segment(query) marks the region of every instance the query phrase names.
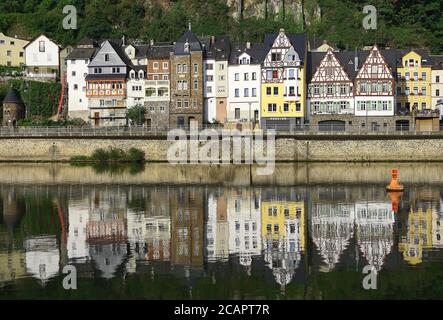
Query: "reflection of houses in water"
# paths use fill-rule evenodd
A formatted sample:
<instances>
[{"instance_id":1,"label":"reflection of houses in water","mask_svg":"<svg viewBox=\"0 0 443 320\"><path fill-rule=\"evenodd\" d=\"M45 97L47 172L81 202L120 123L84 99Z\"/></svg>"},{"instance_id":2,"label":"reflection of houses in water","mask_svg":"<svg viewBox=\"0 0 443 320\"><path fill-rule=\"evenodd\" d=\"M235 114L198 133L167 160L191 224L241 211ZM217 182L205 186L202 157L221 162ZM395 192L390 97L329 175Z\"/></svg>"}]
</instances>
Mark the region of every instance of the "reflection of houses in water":
<instances>
[{"instance_id":1,"label":"reflection of houses in water","mask_svg":"<svg viewBox=\"0 0 443 320\"><path fill-rule=\"evenodd\" d=\"M13 250L9 251L0 253L0 287L4 283L9 281L13 281L21 278L26 275L26 259L24 251Z\"/></svg>"},{"instance_id":2,"label":"reflection of houses in water","mask_svg":"<svg viewBox=\"0 0 443 320\"><path fill-rule=\"evenodd\" d=\"M228 197L226 192L221 194L214 192L209 194L207 200L207 210L206 233L206 256L208 262L223 261L227 261L229 256L229 227L227 209L227 199Z\"/></svg>"},{"instance_id":3,"label":"reflection of houses in water","mask_svg":"<svg viewBox=\"0 0 443 320\"><path fill-rule=\"evenodd\" d=\"M261 237L261 217L260 194L250 189L240 189L229 191L227 199L227 213L229 224L229 254L233 254L238 255L240 264L249 268L252 263L252 257L260 255L262 250Z\"/></svg>"},{"instance_id":4,"label":"reflection of houses in water","mask_svg":"<svg viewBox=\"0 0 443 320\"><path fill-rule=\"evenodd\" d=\"M262 193L262 231L263 241L264 259L268 266L272 271L277 282L283 287L290 283L299 265L301 259L301 255L305 249L305 229L304 225L305 213L305 205L302 196L295 194L292 189L289 193L279 192L269 194L266 192Z\"/></svg>"},{"instance_id":5,"label":"reflection of houses in water","mask_svg":"<svg viewBox=\"0 0 443 320\"><path fill-rule=\"evenodd\" d=\"M422 262L423 254L423 250L432 247L432 243L433 237L432 233L433 217L433 212L432 208L423 209L421 208L415 209L411 208L406 225L406 235L403 235L399 245L399 249L403 254L404 260L410 264L415 265Z\"/></svg>"},{"instance_id":6,"label":"reflection of houses in water","mask_svg":"<svg viewBox=\"0 0 443 320\"><path fill-rule=\"evenodd\" d=\"M15 191L12 187L11 189L7 189L3 195L3 215L2 219L4 223L10 231L13 231L16 226L17 226L22 215L25 211L25 203L17 199Z\"/></svg>"},{"instance_id":7,"label":"reflection of houses in water","mask_svg":"<svg viewBox=\"0 0 443 320\"><path fill-rule=\"evenodd\" d=\"M86 225L86 235L89 246L89 252L91 257L95 262L97 267L102 273L102 277L107 278L112 278L117 268L123 261L127 253L126 246L127 238L127 200L126 193L116 189L111 189L94 193L91 201L88 221Z\"/></svg>"},{"instance_id":8,"label":"reflection of houses in water","mask_svg":"<svg viewBox=\"0 0 443 320\"><path fill-rule=\"evenodd\" d=\"M73 201L69 202L69 215L68 217L69 227L67 239L67 250L69 259L74 259L78 264L78 262L82 263L87 261L89 258L89 246L87 240L87 226L89 219L89 213L90 209L89 202L84 200L80 201Z\"/></svg>"},{"instance_id":9,"label":"reflection of houses in water","mask_svg":"<svg viewBox=\"0 0 443 320\"><path fill-rule=\"evenodd\" d=\"M166 188L153 188L146 191L143 196L146 201L144 225L146 229L144 237L146 244L146 258L150 261L170 261L171 251L171 223L169 199L171 194L170 190Z\"/></svg>"},{"instance_id":10,"label":"reflection of houses in water","mask_svg":"<svg viewBox=\"0 0 443 320\"><path fill-rule=\"evenodd\" d=\"M375 267L377 271L381 270L385 257L391 252L393 245L393 235L394 215L391 202L357 202L355 205L355 214L356 234L358 245L363 255L371 266Z\"/></svg>"},{"instance_id":11,"label":"reflection of houses in water","mask_svg":"<svg viewBox=\"0 0 443 320\"><path fill-rule=\"evenodd\" d=\"M26 270L32 277L36 278L45 283L52 277L58 274L59 270L60 255L58 250L57 241L55 236L48 236L46 237L35 237L25 240L25 244Z\"/></svg>"},{"instance_id":12,"label":"reflection of houses in water","mask_svg":"<svg viewBox=\"0 0 443 320\"><path fill-rule=\"evenodd\" d=\"M171 234L171 260L173 264L184 265L194 267L203 267L203 251L204 229L204 215L203 190L199 188L187 188L179 187L176 193L170 195L170 206L172 223Z\"/></svg>"},{"instance_id":13,"label":"reflection of houses in water","mask_svg":"<svg viewBox=\"0 0 443 320\"><path fill-rule=\"evenodd\" d=\"M353 235L354 223L354 217L355 213L353 204L345 204L341 203L335 204L320 203L313 205L312 209L311 224L311 233L313 241L320 253L326 266L322 271L331 271L339 261L341 255L348 246L349 242Z\"/></svg>"}]
</instances>

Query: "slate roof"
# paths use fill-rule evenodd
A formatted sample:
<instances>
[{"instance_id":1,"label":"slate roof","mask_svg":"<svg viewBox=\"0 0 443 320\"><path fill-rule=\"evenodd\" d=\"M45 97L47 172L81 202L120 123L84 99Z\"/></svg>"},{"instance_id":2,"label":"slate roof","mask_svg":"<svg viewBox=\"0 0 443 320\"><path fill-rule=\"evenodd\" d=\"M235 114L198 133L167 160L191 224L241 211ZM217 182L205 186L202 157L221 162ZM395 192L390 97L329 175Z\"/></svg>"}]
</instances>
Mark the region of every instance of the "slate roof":
<instances>
[{"instance_id":1,"label":"slate roof","mask_svg":"<svg viewBox=\"0 0 443 320\"><path fill-rule=\"evenodd\" d=\"M432 69L435 70L443 70L443 55L437 55L433 56L430 56L431 63L432 65Z\"/></svg>"},{"instance_id":2,"label":"slate roof","mask_svg":"<svg viewBox=\"0 0 443 320\"><path fill-rule=\"evenodd\" d=\"M170 44L155 44L153 45L148 47L147 54L148 59L169 59L170 55L174 48L174 46Z\"/></svg>"},{"instance_id":3,"label":"slate roof","mask_svg":"<svg viewBox=\"0 0 443 320\"><path fill-rule=\"evenodd\" d=\"M424 49L419 49L403 50L398 49L397 52L397 65L398 67L402 67L402 57L407 54L413 51L418 54L422 57L422 65L425 66L431 66L432 64L428 50Z\"/></svg>"},{"instance_id":4,"label":"slate roof","mask_svg":"<svg viewBox=\"0 0 443 320\"><path fill-rule=\"evenodd\" d=\"M297 34L286 34L292 45L296 51L299 55L301 61L305 62L306 60L306 55L305 57L307 46L307 41L306 34L304 33L301 33ZM272 47L273 44L279 33L267 33L266 35L265 33L264 44L264 48L265 52L263 55L263 59Z\"/></svg>"},{"instance_id":5,"label":"slate roof","mask_svg":"<svg viewBox=\"0 0 443 320\"><path fill-rule=\"evenodd\" d=\"M264 44L260 43L251 43L250 45L250 49L247 49L247 44L245 43L233 43L231 47L230 58L229 60L229 64L234 65L238 65L238 61L237 60L240 55L244 53L247 53L251 58L250 64L261 64L262 60L263 60L264 50Z\"/></svg>"},{"instance_id":6,"label":"slate roof","mask_svg":"<svg viewBox=\"0 0 443 320\"><path fill-rule=\"evenodd\" d=\"M193 51L203 51L201 42L200 41L191 30L189 30L185 32L175 44L174 47L174 54L177 55L184 55L188 54L188 53L184 51L184 45L187 41L189 44L190 52Z\"/></svg>"},{"instance_id":7,"label":"slate roof","mask_svg":"<svg viewBox=\"0 0 443 320\"><path fill-rule=\"evenodd\" d=\"M110 44L122 61L128 66L132 66L132 62L131 61L124 51L122 47L118 44L112 41L109 41Z\"/></svg>"},{"instance_id":8,"label":"slate roof","mask_svg":"<svg viewBox=\"0 0 443 320\"><path fill-rule=\"evenodd\" d=\"M310 50L316 50L316 49L324 44L328 44L334 51L338 51L339 50L336 43L331 41L318 39L310 39L309 42L309 46Z\"/></svg>"},{"instance_id":9,"label":"slate roof","mask_svg":"<svg viewBox=\"0 0 443 320\"><path fill-rule=\"evenodd\" d=\"M18 93L14 88L10 87L4 99L3 100L3 104L7 103L20 104L22 103Z\"/></svg>"},{"instance_id":10,"label":"slate roof","mask_svg":"<svg viewBox=\"0 0 443 320\"><path fill-rule=\"evenodd\" d=\"M215 36L213 39L215 43L212 43L211 37L207 37L202 41L205 49L205 59L213 59L217 61L229 60L230 53L231 49L231 45L229 37L225 36Z\"/></svg>"},{"instance_id":11,"label":"slate roof","mask_svg":"<svg viewBox=\"0 0 443 320\"><path fill-rule=\"evenodd\" d=\"M93 58L94 57L97 50L97 48L74 48L68 56L67 56L66 60L89 60Z\"/></svg>"}]
</instances>

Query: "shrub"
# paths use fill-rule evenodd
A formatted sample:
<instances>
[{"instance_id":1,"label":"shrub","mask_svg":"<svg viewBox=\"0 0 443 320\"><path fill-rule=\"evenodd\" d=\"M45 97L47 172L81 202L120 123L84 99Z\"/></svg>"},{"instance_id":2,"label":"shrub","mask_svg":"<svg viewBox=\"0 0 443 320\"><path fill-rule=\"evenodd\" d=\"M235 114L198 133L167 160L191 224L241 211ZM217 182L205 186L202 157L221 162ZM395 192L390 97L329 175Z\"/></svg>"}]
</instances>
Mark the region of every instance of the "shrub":
<instances>
[{"instance_id":1,"label":"shrub","mask_svg":"<svg viewBox=\"0 0 443 320\"><path fill-rule=\"evenodd\" d=\"M144 151L134 148L130 148L127 154L127 161L131 162L135 162L139 163L144 161L145 159L145 155Z\"/></svg>"},{"instance_id":2,"label":"shrub","mask_svg":"<svg viewBox=\"0 0 443 320\"><path fill-rule=\"evenodd\" d=\"M102 148L98 148L100 149L96 149L91 156L91 159L95 161L104 162L108 162L109 160L109 156L108 152L104 149Z\"/></svg>"}]
</instances>

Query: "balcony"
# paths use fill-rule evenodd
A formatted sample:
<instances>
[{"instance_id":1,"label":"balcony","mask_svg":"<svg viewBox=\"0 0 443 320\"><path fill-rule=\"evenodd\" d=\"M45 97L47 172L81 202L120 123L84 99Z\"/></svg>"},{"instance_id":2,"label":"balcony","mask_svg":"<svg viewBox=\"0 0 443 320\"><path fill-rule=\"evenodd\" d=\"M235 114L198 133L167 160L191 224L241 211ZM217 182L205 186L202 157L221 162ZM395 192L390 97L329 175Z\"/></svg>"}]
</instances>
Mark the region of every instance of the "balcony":
<instances>
[{"instance_id":1,"label":"balcony","mask_svg":"<svg viewBox=\"0 0 443 320\"><path fill-rule=\"evenodd\" d=\"M440 112L438 109L434 110L428 109L425 109L421 110L417 110L413 111L416 118L439 118L440 116Z\"/></svg>"}]
</instances>

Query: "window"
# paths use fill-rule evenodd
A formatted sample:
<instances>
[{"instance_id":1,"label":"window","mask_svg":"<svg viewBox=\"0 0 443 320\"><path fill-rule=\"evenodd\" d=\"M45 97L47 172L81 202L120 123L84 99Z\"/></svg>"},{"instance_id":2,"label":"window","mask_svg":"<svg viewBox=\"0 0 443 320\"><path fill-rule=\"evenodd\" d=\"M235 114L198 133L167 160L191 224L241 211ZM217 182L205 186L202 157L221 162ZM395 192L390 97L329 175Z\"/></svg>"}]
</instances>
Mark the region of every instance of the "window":
<instances>
[{"instance_id":1,"label":"window","mask_svg":"<svg viewBox=\"0 0 443 320\"><path fill-rule=\"evenodd\" d=\"M333 93L333 86L331 85L327 85L327 93L328 95L332 95Z\"/></svg>"},{"instance_id":2,"label":"window","mask_svg":"<svg viewBox=\"0 0 443 320\"><path fill-rule=\"evenodd\" d=\"M213 80L213 75L208 75L207 78L207 82L212 82Z\"/></svg>"},{"instance_id":3,"label":"window","mask_svg":"<svg viewBox=\"0 0 443 320\"><path fill-rule=\"evenodd\" d=\"M426 109L427 107L427 106L426 102L423 102L422 105L422 109Z\"/></svg>"},{"instance_id":4,"label":"window","mask_svg":"<svg viewBox=\"0 0 443 320\"><path fill-rule=\"evenodd\" d=\"M198 81L196 80L194 80L194 87L193 85L194 89L195 90L197 91L198 89Z\"/></svg>"},{"instance_id":5,"label":"window","mask_svg":"<svg viewBox=\"0 0 443 320\"><path fill-rule=\"evenodd\" d=\"M289 110L289 104L288 103L284 103L284 112L288 112Z\"/></svg>"},{"instance_id":6,"label":"window","mask_svg":"<svg viewBox=\"0 0 443 320\"><path fill-rule=\"evenodd\" d=\"M249 97L249 90L250 89L246 88L244 90L244 97Z\"/></svg>"},{"instance_id":7,"label":"window","mask_svg":"<svg viewBox=\"0 0 443 320\"><path fill-rule=\"evenodd\" d=\"M239 73L235 73L234 77L235 81L239 81Z\"/></svg>"},{"instance_id":8,"label":"window","mask_svg":"<svg viewBox=\"0 0 443 320\"><path fill-rule=\"evenodd\" d=\"M224 64L220 64L219 67L220 72L221 71L224 70Z\"/></svg>"},{"instance_id":9,"label":"window","mask_svg":"<svg viewBox=\"0 0 443 320\"><path fill-rule=\"evenodd\" d=\"M266 73L266 78L267 80L271 80L272 79L273 71L271 70L267 70Z\"/></svg>"},{"instance_id":10,"label":"window","mask_svg":"<svg viewBox=\"0 0 443 320\"><path fill-rule=\"evenodd\" d=\"M269 97L272 93L272 88L271 87L267 87L266 90L267 97L268 95Z\"/></svg>"},{"instance_id":11,"label":"window","mask_svg":"<svg viewBox=\"0 0 443 320\"><path fill-rule=\"evenodd\" d=\"M206 64L206 70L213 70L213 64L208 64L210 63Z\"/></svg>"},{"instance_id":12,"label":"window","mask_svg":"<svg viewBox=\"0 0 443 320\"><path fill-rule=\"evenodd\" d=\"M256 88L252 88L252 97L257 97L257 89Z\"/></svg>"},{"instance_id":13,"label":"window","mask_svg":"<svg viewBox=\"0 0 443 320\"><path fill-rule=\"evenodd\" d=\"M12 54L11 50L7 50L7 56L11 56Z\"/></svg>"},{"instance_id":14,"label":"window","mask_svg":"<svg viewBox=\"0 0 443 320\"><path fill-rule=\"evenodd\" d=\"M256 72L253 72L252 75L252 80L256 80L257 78Z\"/></svg>"},{"instance_id":15,"label":"window","mask_svg":"<svg viewBox=\"0 0 443 320\"><path fill-rule=\"evenodd\" d=\"M440 83L440 76L436 76L436 83Z\"/></svg>"},{"instance_id":16,"label":"window","mask_svg":"<svg viewBox=\"0 0 443 320\"><path fill-rule=\"evenodd\" d=\"M347 107L347 102L345 101L341 101L340 104L340 108L341 110L345 110Z\"/></svg>"},{"instance_id":17,"label":"window","mask_svg":"<svg viewBox=\"0 0 443 320\"><path fill-rule=\"evenodd\" d=\"M377 101L372 101L371 103L372 109L373 111L377 111Z\"/></svg>"},{"instance_id":18,"label":"window","mask_svg":"<svg viewBox=\"0 0 443 320\"><path fill-rule=\"evenodd\" d=\"M289 69L288 72L288 78L291 79L295 79L295 70L293 69Z\"/></svg>"},{"instance_id":19,"label":"window","mask_svg":"<svg viewBox=\"0 0 443 320\"><path fill-rule=\"evenodd\" d=\"M315 113L316 111L317 113L320 109L320 102L317 101L313 103Z\"/></svg>"},{"instance_id":20,"label":"window","mask_svg":"<svg viewBox=\"0 0 443 320\"><path fill-rule=\"evenodd\" d=\"M244 73L244 81L249 81L249 74L248 73Z\"/></svg>"},{"instance_id":21,"label":"window","mask_svg":"<svg viewBox=\"0 0 443 320\"><path fill-rule=\"evenodd\" d=\"M192 106L195 110L197 107L197 101L194 99L192 102Z\"/></svg>"},{"instance_id":22,"label":"window","mask_svg":"<svg viewBox=\"0 0 443 320\"><path fill-rule=\"evenodd\" d=\"M177 69L177 73L181 73L182 71L182 65L181 64L177 64L176 69Z\"/></svg>"},{"instance_id":23,"label":"window","mask_svg":"<svg viewBox=\"0 0 443 320\"><path fill-rule=\"evenodd\" d=\"M158 69L159 67L159 63L158 62L154 62L153 65L153 69Z\"/></svg>"},{"instance_id":24,"label":"window","mask_svg":"<svg viewBox=\"0 0 443 320\"><path fill-rule=\"evenodd\" d=\"M76 84L74 84L74 90L78 90L78 85Z\"/></svg>"},{"instance_id":25,"label":"window","mask_svg":"<svg viewBox=\"0 0 443 320\"><path fill-rule=\"evenodd\" d=\"M279 88L278 87L274 87L273 89L273 93L274 95L278 95L279 93Z\"/></svg>"},{"instance_id":26,"label":"window","mask_svg":"<svg viewBox=\"0 0 443 320\"><path fill-rule=\"evenodd\" d=\"M183 86L182 83L184 83L180 80L178 81L177 82L177 90L179 91L183 90Z\"/></svg>"},{"instance_id":27,"label":"window","mask_svg":"<svg viewBox=\"0 0 443 320\"><path fill-rule=\"evenodd\" d=\"M212 86L207 86L206 91L208 93L212 93Z\"/></svg>"},{"instance_id":28,"label":"window","mask_svg":"<svg viewBox=\"0 0 443 320\"><path fill-rule=\"evenodd\" d=\"M163 62L163 69L168 69L169 65L168 62Z\"/></svg>"},{"instance_id":29,"label":"window","mask_svg":"<svg viewBox=\"0 0 443 320\"><path fill-rule=\"evenodd\" d=\"M440 96L440 90L438 89L436 89L436 96Z\"/></svg>"},{"instance_id":30,"label":"window","mask_svg":"<svg viewBox=\"0 0 443 320\"><path fill-rule=\"evenodd\" d=\"M183 83L183 91L187 91L188 89L188 81L184 80Z\"/></svg>"},{"instance_id":31,"label":"window","mask_svg":"<svg viewBox=\"0 0 443 320\"><path fill-rule=\"evenodd\" d=\"M281 61L281 53L272 53L271 56L271 60L272 62L276 62Z\"/></svg>"},{"instance_id":32,"label":"window","mask_svg":"<svg viewBox=\"0 0 443 320\"><path fill-rule=\"evenodd\" d=\"M110 61L110 57L109 54L105 54L105 60L106 62Z\"/></svg>"},{"instance_id":33,"label":"window","mask_svg":"<svg viewBox=\"0 0 443 320\"><path fill-rule=\"evenodd\" d=\"M427 73L426 72L422 72L422 80L426 81L427 79Z\"/></svg>"},{"instance_id":34,"label":"window","mask_svg":"<svg viewBox=\"0 0 443 320\"><path fill-rule=\"evenodd\" d=\"M100 105L101 107L105 106L105 101L104 100L100 100Z\"/></svg>"},{"instance_id":35,"label":"window","mask_svg":"<svg viewBox=\"0 0 443 320\"><path fill-rule=\"evenodd\" d=\"M278 70L273 70L272 73L272 78L274 79L278 79Z\"/></svg>"},{"instance_id":36,"label":"window","mask_svg":"<svg viewBox=\"0 0 443 320\"><path fill-rule=\"evenodd\" d=\"M275 104L270 103L269 105L268 103L268 112L276 112L276 104L274 103Z\"/></svg>"},{"instance_id":37,"label":"window","mask_svg":"<svg viewBox=\"0 0 443 320\"><path fill-rule=\"evenodd\" d=\"M40 41L39 44L39 52L45 52L45 43L44 41Z\"/></svg>"},{"instance_id":38,"label":"window","mask_svg":"<svg viewBox=\"0 0 443 320\"><path fill-rule=\"evenodd\" d=\"M198 64L195 63L193 66L193 71L194 73L198 73Z\"/></svg>"},{"instance_id":39,"label":"window","mask_svg":"<svg viewBox=\"0 0 443 320\"><path fill-rule=\"evenodd\" d=\"M235 108L235 119L240 119L240 108Z\"/></svg>"},{"instance_id":40,"label":"window","mask_svg":"<svg viewBox=\"0 0 443 320\"><path fill-rule=\"evenodd\" d=\"M180 109L181 109L182 105L182 101L180 100L178 100L177 103L177 108Z\"/></svg>"},{"instance_id":41,"label":"window","mask_svg":"<svg viewBox=\"0 0 443 320\"><path fill-rule=\"evenodd\" d=\"M296 112L300 112L301 111L301 107L300 103L296 103Z\"/></svg>"},{"instance_id":42,"label":"window","mask_svg":"<svg viewBox=\"0 0 443 320\"><path fill-rule=\"evenodd\" d=\"M183 103L184 108L189 108L189 101L188 100L184 100Z\"/></svg>"},{"instance_id":43,"label":"window","mask_svg":"<svg viewBox=\"0 0 443 320\"><path fill-rule=\"evenodd\" d=\"M340 85L340 93L341 95L345 95L347 92L347 85L342 85L344 84Z\"/></svg>"},{"instance_id":44,"label":"window","mask_svg":"<svg viewBox=\"0 0 443 320\"><path fill-rule=\"evenodd\" d=\"M235 90L235 97L240 97L239 90L237 87Z\"/></svg>"}]
</instances>

